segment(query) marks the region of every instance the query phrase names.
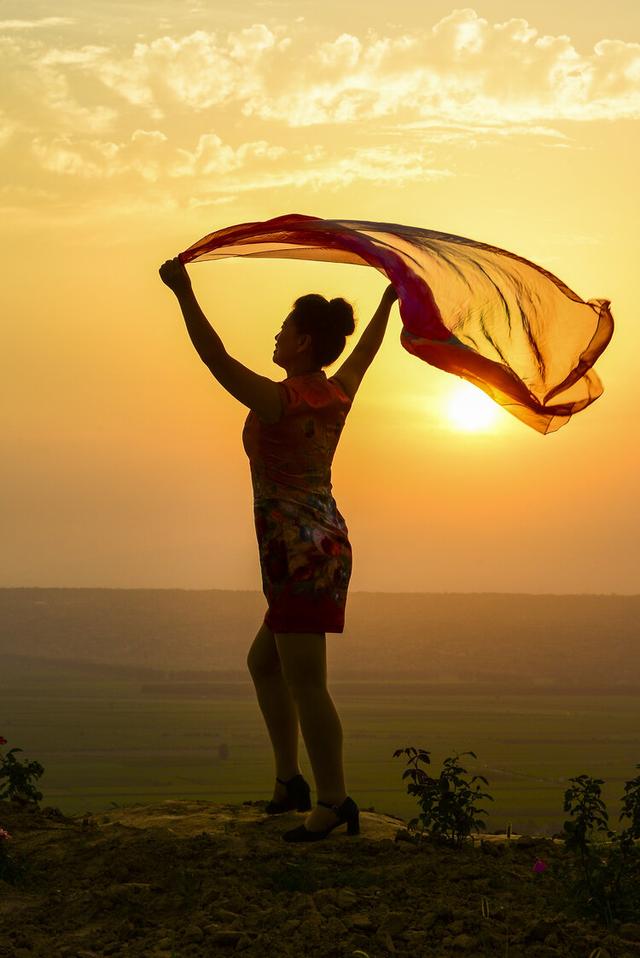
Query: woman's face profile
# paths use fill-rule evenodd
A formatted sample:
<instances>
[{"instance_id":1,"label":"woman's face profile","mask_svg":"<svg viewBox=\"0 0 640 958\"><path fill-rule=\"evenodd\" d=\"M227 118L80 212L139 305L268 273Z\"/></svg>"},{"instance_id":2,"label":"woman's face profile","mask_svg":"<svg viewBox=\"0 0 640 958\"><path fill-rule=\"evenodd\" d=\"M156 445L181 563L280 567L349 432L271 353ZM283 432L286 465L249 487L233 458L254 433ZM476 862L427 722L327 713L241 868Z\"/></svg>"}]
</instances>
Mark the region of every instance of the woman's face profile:
<instances>
[{"instance_id":1,"label":"woman's face profile","mask_svg":"<svg viewBox=\"0 0 640 958\"><path fill-rule=\"evenodd\" d=\"M298 334L292 312L285 319L279 332L275 338L274 356L282 362L295 357L296 353L296 347L299 345L298 340Z\"/></svg>"},{"instance_id":2,"label":"woman's face profile","mask_svg":"<svg viewBox=\"0 0 640 958\"><path fill-rule=\"evenodd\" d=\"M275 344L273 356L282 357L285 353L283 353L283 347L286 353L286 340L287 332L286 328L289 317L287 317L283 322L280 331L275 337Z\"/></svg>"}]
</instances>

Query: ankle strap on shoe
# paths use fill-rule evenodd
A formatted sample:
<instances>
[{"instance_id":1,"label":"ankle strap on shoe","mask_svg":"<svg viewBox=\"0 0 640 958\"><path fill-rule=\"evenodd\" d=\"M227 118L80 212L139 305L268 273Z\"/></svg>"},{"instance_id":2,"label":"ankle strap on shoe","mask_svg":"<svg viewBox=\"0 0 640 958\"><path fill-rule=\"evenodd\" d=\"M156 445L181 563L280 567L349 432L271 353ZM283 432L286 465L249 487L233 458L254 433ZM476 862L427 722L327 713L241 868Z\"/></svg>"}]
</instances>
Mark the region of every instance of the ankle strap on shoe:
<instances>
[{"instance_id":1,"label":"ankle strap on shoe","mask_svg":"<svg viewBox=\"0 0 640 958\"><path fill-rule=\"evenodd\" d=\"M293 782L297 779L301 779L302 777L301 773L297 773L297 774L287 781L283 780L276 776L276 780L282 784L287 785L287 784L291 784Z\"/></svg>"}]
</instances>

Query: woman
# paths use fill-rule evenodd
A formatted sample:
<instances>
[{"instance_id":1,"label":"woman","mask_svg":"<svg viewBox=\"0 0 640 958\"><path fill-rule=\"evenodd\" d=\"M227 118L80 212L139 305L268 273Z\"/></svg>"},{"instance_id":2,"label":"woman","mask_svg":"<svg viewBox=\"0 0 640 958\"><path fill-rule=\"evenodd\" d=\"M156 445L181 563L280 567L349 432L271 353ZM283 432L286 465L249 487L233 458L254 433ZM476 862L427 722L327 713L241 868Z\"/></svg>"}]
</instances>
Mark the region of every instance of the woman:
<instances>
[{"instance_id":1,"label":"woman","mask_svg":"<svg viewBox=\"0 0 640 958\"><path fill-rule=\"evenodd\" d=\"M277 382L252 372L229 355L197 303L186 269L177 257L160 267L160 277L176 294L195 348L218 382L251 410L244 425L243 444L250 462L254 501L254 516L267 612L246 658L274 750L277 782L266 812L275 814L293 809L310 810L310 789L298 768L298 722L312 766L319 800L304 824L283 834L286 841L314 841L325 837L336 827L346 822L349 834L359 833L359 808L346 792L342 759L342 726L326 684L326 631L343 633L347 588L351 573L351 551L347 526L333 499L330 468L337 444L360 381L381 345L392 303L398 298L392 285L385 290L379 307L356 347L335 375L328 379L323 368L337 360L355 327L352 307L343 299L328 300L315 293L298 298L277 335L273 361L287 372L286 380Z\"/></svg>"}]
</instances>

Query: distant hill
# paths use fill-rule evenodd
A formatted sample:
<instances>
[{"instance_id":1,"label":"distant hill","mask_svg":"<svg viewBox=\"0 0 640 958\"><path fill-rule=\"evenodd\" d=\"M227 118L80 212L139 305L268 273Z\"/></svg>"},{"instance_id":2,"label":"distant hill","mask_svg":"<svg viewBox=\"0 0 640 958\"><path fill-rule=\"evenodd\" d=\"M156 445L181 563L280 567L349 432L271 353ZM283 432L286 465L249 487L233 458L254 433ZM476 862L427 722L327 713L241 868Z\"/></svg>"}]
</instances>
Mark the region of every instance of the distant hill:
<instances>
[{"instance_id":1,"label":"distant hill","mask_svg":"<svg viewBox=\"0 0 640 958\"><path fill-rule=\"evenodd\" d=\"M345 632L327 634L328 667L332 677L352 679L411 679L429 684L497 685L506 688L563 688L587 690L637 691L640 674L640 596L594 595L440 594L352 593L348 597ZM0 588L0 655L185 673L219 672L231 675L246 672L246 654L263 619L266 603L261 592L219 590Z\"/></svg>"}]
</instances>

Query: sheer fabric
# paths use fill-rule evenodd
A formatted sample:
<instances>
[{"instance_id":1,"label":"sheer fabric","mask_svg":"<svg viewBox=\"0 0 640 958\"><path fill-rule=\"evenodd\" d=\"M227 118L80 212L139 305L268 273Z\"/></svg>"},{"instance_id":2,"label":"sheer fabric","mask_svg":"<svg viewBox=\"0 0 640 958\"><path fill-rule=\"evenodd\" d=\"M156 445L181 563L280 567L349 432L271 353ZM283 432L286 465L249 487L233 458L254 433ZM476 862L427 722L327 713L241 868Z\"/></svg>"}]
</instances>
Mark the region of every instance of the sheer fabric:
<instances>
[{"instance_id":1,"label":"sheer fabric","mask_svg":"<svg viewBox=\"0 0 640 958\"><path fill-rule=\"evenodd\" d=\"M298 214L288 214L265 221L239 224L209 233L178 256L185 263L236 256L289 258L347 263L373 267L390 279L398 294L398 304L403 326L399 340L407 351L434 366L472 382L520 420L543 434L555 431L602 394L603 386L592 366L614 333L609 299L583 300L551 273L516 254L460 236L405 225L353 220L326 219Z\"/></svg>"}]
</instances>

